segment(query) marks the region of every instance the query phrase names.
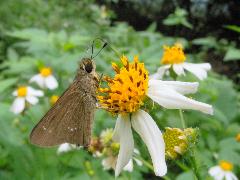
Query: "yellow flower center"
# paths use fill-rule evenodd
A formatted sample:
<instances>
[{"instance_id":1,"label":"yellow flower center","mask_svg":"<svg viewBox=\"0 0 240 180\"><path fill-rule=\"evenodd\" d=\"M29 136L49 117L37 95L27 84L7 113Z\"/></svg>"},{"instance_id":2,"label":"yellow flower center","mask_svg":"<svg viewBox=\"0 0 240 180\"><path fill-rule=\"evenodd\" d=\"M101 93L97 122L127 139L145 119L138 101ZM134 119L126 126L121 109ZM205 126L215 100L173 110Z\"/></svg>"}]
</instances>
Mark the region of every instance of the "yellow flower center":
<instances>
[{"instance_id":1,"label":"yellow flower center","mask_svg":"<svg viewBox=\"0 0 240 180\"><path fill-rule=\"evenodd\" d=\"M233 164L227 161L222 160L222 162L221 160L219 164L221 168L225 171L231 171L233 168Z\"/></svg>"},{"instance_id":2,"label":"yellow flower center","mask_svg":"<svg viewBox=\"0 0 240 180\"><path fill-rule=\"evenodd\" d=\"M236 141L239 142L240 142L240 134L239 132L236 136Z\"/></svg>"},{"instance_id":3,"label":"yellow flower center","mask_svg":"<svg viewBox=\"0 0 240 180\"><path fill-rule=\"evenodd\" d=\"M46 77L52 74L52 72L51 68L47 67L43 67L45 68L40 69L40 74L44 77Z\"/></svg>"},{"instance_id":4,"label":"yellow flower center","mask_svg":"<svg viewBox=\"0 0 240 180\"><path fill-rule=\"evenodd\" d=\"M127 56L122 56L121 61L124 66L120 68L114 63L111 64L116 74L114 78L106 77L104 78L108 85L108 88L99 88L98 92L102 95L97 96L100 106L105 109L112 113L129 113L134 112L139 109L142 104L143 106L143 101L145 97L148 86L148 73L144 66L144 63L140 63L137 56L134 57L134 62L129 63Z\"/></svg>"},{"instance_id":5,"label":"yellow flower center","mask_svg":"<svg viewBox=\"0 0 240 180\"><path fill-rule=\"evenodd\" d=\"M26 86L22 86L18 88L17 91L17 96L20 97L25 97L27 94L27 87Z\"/></svg>"},{"instance_id":6,"label":"yellow flower center","mask_svg":"<svg viewBox=\"0 0 240 180\"><path fill-rule=\"evenodd\" d=\"M56 103L56 102L59 98L59 96L55 95L53 95L52 97L51 95L50 102L52 105Z\"/></svg>"},{"instance_id":7,"label":"yellow flower center","mask_svg":"<svg viewBox=\"0 0 240 180\"><path fill-rule=\"evenodd\" d=\"M186 59L185 55L182 48L181 44L175 44L175 45L171 47L167 46L164 46L164 50L162 60L161 58L161 63L164 64L178 64L183 63Z\"/></svg>"}]
</instances>

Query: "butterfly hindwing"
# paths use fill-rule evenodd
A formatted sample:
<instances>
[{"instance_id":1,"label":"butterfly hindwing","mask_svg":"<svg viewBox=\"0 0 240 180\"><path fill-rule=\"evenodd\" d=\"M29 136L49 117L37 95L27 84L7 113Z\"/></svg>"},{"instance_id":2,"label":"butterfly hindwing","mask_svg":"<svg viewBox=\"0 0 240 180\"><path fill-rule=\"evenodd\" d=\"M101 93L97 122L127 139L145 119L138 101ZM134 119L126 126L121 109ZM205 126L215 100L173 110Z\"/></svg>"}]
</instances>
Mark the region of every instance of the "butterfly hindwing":
<instances>
[{"instance_id":1,"label":"butterfly hindwing","mask_svg":"<svg viewBox=\"0 0 240 180\"><path fill-rule=\"evenodd\" d=\"M30 138L31 143L40 146L45 147L49 147L65 143L75 144L83 146L88 146L90 142L91 134L91 130L92 122L94 118L95 105L96 101L94 97L87 93L81 91L81 88L77 82L73 82L73 83L64 93L54 105L34 128L31 133Z\"/></svg>"}]
</instances>

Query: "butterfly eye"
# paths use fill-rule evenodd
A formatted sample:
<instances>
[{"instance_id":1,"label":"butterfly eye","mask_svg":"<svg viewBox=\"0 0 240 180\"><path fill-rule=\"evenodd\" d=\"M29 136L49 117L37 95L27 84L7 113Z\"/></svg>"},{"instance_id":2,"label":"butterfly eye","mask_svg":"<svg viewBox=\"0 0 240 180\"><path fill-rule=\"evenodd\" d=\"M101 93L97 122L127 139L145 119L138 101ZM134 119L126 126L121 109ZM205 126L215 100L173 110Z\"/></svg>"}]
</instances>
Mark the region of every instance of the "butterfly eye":
<instances>
[{"instance_id":1,"label":"butterfly eye","mask_svg":"<svg viewBox=\"0 0 240 180\"><path fill-rule=\"evenodd\" d=\"M87 63L86 65L85 63L85 70L89 73L91 73L93 68L92 64L91 63Z\"/></svg>"}]
</instances>

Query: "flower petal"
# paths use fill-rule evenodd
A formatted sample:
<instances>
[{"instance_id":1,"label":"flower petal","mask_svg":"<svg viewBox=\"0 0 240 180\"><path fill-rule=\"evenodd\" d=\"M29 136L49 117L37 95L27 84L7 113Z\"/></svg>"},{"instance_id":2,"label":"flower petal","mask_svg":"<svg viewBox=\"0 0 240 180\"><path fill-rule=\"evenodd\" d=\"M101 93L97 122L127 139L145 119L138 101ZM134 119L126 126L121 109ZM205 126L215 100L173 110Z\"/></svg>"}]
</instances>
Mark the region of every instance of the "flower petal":
<instances>
[{"instance_id":1,"label":"flower petal","mask_svg":"<svg viewBox=\"0 0 240 180\"><path fill-rule=\"evenodd\" d=\"M43 91L34 89L34 88L28 86L27 89L28 87L27 91L27 95L30 96L39 96L40 97L44 95Z\"/></svg>"},{"instance_id":2,"label":"flower petal","mask_svg":"<svg viewBox=\"0 0 240 180\"><path fill-rule=\"evenodd\" d=\"M213 114L213 109L211 105L197 101L194 100L186 97L170 88L162 87L157 90L153 89L152 91L150 86L147 95L154 101L160 105L166 108L171 109L191 109L200 111L207 114Z\"/></svg>"},{"instance_id":3,"label":"flower petal","mask_svg":"<svg viewBox=\"0 0 240 180\"><path fill-rule=\"evenodd\" d=\"M133 161L131 158L127 165L122 169L125 171L127 171L132 172L133 170Z\"/></svg>"},{"instance_id":4,"label":"flower petal","mask_svg":"<svg viewBox=\"0 0 240 180\"><path fill-rule=\"evenodd\" d=\"M44 79L43 75L42 77L41 74L36 74L38 75L35 75L31 78L29 82L36 82L41 88L45 88Z\"/></svg>"},{"instance_id":5,"label":"flower petal","mask_svg":"<svg viewBox=\"0 0 240 180\"><path fill-rule=\"evenodd\" d=\"M16 89L12 94L13 96L17 96L18 94Z\"/></svg>"},{"instance_id":6,"label":"flower petal","mask_svg":"<svg viewBox=\"0 0 240 180\"><path fill-rule=\"evenodd\" d=\"M34 96L27 96L26 99L29 103L33 105L37 104L39 100L37 100L39 99Z\"/></svg>"},{"instance_id":7,"label":"flower petal","mask_svg":"<svg viewBox=\"0 0 240 180\"><path fill-rule=\"evenodd\" d=\"M220 170L221 172L221 168L218 166L213 166L215 167L211 167L208 172L211 176L214 176L219 173Z\"/></svg>"},{"instance_id":8,"label":"flower petal","mask_svg":"<svg viewBox=\"0 0 240 180\"><path fill-rule=\"evenodd\" d=\"M140 136L143 140L145 144L146 144L152 160L155 174L158 176L164 176L167 172L167 168L165 160L165 145L162 134L154 120L153 120L149 114L142 110L138 110L137 112L132 115L132 125L134 129Z\"/></svg>"},{"instance_id":9,"label":"flower petal","mask_svg":"<svg viewBox=\"0 0 240 180\"><path fill-rule=\"evenodd\" d=\"M57 154L59 154L67 152L72 150L73 148L71 144L67 143L64 143L62 144L58 147Z\"/></svg>"},{"instance_id":10,"label":"flower petal","mask_svg":"<svg viewBox=\"0 0 240 180\"><path fill-rule=\"evenodd\" d=\"M181 94L188 94L197 92L197 91L199 84L198 82L192 82L194 83L189 82L173 81L165 81L150 79L149 82L149 89L152 90L158 90L159 88L169 86L167 87L173 89Z\"/></svg>"},{"instance_id":11,"label":"flower petal","mask_svg":"<svg viewBox=\"0 0 240 180\"><path fill-rule=\"evenodd\" d=\"M207 71L211 69L211 65L208 63L197 64L189 63L183 63L183 67L187 70L192 73L201 80L205 79L207 76Z\"/></svg>"},{"instance_id":12,"label":"flower petal","mask_svg":"<svg viewBox=\"0 0 240 180\"><path fill-rule=\"evenodd\" d=\"M46 87L52 90L57 88L58 87L58 83L55 77L51 75L47 77L46 76L45 81Z\"/></svg>"},{"instance_id":13,"label":"flower petal","mask_svg":"<svg viewBox=\"0 0 240 180\"><path fill-rule=\"evenodd\" d=\"M164 65L166 66L162 66L158 68L157 72L149 76L150 79L162 79L162 78L165 73L171 66L172 65Z\"/></svg>"},{"instance_id":14,"label":"flower petal","mask_svg":"<svg viewBox=\"0 0 240 180\"><path fill-rule=\"evenodd\" d=\"M122 170L128 163L132 157L133 152L134 148L134 142L131 127L130 118L129 120L129 115L119 115L114 132L113 138L114 140L118 140L120 144L120 148L118 156L117 161L115 172L115 176L118 176Z\"/></svg>"},{"instance_id":15,"label":"flower petal","mask_svg":"<svg viewBox=\"0 0 240 180\"><path fill-rule=\"evenodd\" d=\"M112 156L111 156L109 157L108 157L102 160L102 165L104 170L108 170L112 168L113 169L115 169L116 163L117 158L116 158Z\"/></svg>"},{"instance_id":16,"label":"flower petal","mask_svg":"<svg viewBox=\"0 0 240 180\"><path fill-rule=\"evenodd\" d=\"M184 71L183 64L173 64L173 69L175 73L179 76L181 75L185 75Z\"/></svg>"},{"instance_id":17,"label":"flower petal","mask_svg":"<svg viewBox=\"0 0 240 180\"><path fill-rule=\"evenodd\" d=\"M14 101L10 109L13 113L18 114L22 112L24 110L25 106L25 99L21 97L17 97Z\"/></svg>"},{"instance_id":18,"label":"flower petal","mask_svg":"<svg viewBox=\"0 0 240 180\"><path fill-rule=\"evenodd\" d=\"M228 180L238 180L238 179L233 172L229 171L225 172L225 179Z\"/></svg>"}]
</instances>

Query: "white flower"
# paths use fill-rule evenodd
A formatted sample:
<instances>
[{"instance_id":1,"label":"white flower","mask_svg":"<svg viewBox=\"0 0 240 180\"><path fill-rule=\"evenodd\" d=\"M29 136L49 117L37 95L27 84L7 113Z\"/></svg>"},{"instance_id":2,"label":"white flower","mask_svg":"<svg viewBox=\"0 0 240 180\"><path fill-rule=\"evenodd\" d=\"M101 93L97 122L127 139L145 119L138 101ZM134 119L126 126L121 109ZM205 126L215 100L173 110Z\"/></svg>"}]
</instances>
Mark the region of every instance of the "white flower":
<instances>
[{"instance_id":1,"label":"white flower","mask_svg":"<svg viewBox=\"0 0 240 180\"><path fill-rule=\"evenodd\" d=\"M215 180L238 180L238 179L234 173L232 172L233 166L230 162L225 161L221 161L219 165L217 166L212 167L209 169L209 173L214 179Z\"/></svg>"},{"instance_id":2,"label":"white flower","mask_svg":"<svg viewBox=\"0 0 240 180\"><path fill-rule=\"evenodd\" d=\"M58 147L57 154L65 153L71 151L75 149L77 149L76 145L71 144L67 143L64 143L62 144Z\"/></svg>"},{"instance_id":3,"label":"white flower","mask_svg":"<svg viewBox=\"0 0 240 180\"><path fill-rule=\"evenodd\" d=\"M140 109L139 109L144 103L145 96L147 96L160 105L168 109L191 109L200 111L207 114L213 114L212 106L191 99L184 96L186 94L195 93L198 87L198 83L193 83L174 81L165 81L150 79L148 79L148 75L143 63L139 63L136 56L133 63L129 63L126 57L124 55L121 60L124 66L120 69L115 63L113 67L116 72L116 75L113 79L107 78L109 88L99 89L106 95L98 96L98 99L101 107L111 112L119 114L116 123L114 131L113 140L120 143L120 147L115 172L115 176L118 176L122 170L129 162L132 157L134 146L134 142L132 132L132 128L138 133L146 145L150 154L153 163L154 171L157 176L164 176L167 172L167 168L165 160L165 145L162 134L157 125L150 115L146 112Z\"/></svg>"},{"instance_id":4,"label":"white flower","mask_svg":"<svg viewBox=\"0 0 240 180\"><path fill-rule=\"evenodd\" d=\"M205 79L207 76L207 70L208 72L211 68L211 65L208 63L199 63L193 64L195 63L189 63L185 62L186 57L185 56L181 46L177 45L175 45L172 47L165 46L164 48L164 52L162 60L161 59L162 64L165 64L163 66L159 67L156 73L150 76L150 78L155 79L162 79L163 75L167 73L169 74L169 70L172 66L173 71L179 76L181 75L185 75L184 69L187 70L192 73L198 78L201 80Z\"/></svg>"},{"instance_id":5,"label":"white flower","mask_svg":"<svg viewBox=\"0 0 240 180\"><path fill-rule=\"evenodd\" d=\"M120 149L117 162L115 174L117 177L121 171L126 165L132 157L133 147L134 149L134 144L131 126L140 136L144 142L147 146L151 156L155 173L158 176L164 176L167 172L167 168L165 160L165 144L163 139L162 134L157 125L150 115L146 112L142 110L138 110L130 115L124 115L120 114L117 119L113 139L116 141L120 142ZM213 114L212 106L194 100L186 97L183 94L195 93L197 91L198 83L193 83L174 81L168 81L154 80L150 79L149 81L147 95L154 101L160 105L166 108L171 109L189 109L198 110L204 113Z\"/></svg>"},{"instance_id":6,"label":"white flower","mask_svg":"<svg viewBox=\"0 0 240 180\"><path fill-rule=\"evenodd\" d=\"M58 87L58 83L56 79L52 74L52 72L51 68L47 67L45 67L41 69L39 74L33 76L30 80L30 82L35 82L42 88L47 88L51 90L56 89Z\"/></svg>"},{"instance_id":7,"label":"white flower","mask_svg":"<svg viewBox=\"0 0 240 180\"><path fill-rule=\"evenodd\" d=\"M39 90L37 90L29 86L22 86L13 92L13 96L16 96L16 98L13 103L10 109L13 113L17 114L21 113L25 109L26 101L31 104L33 105L37 104L39 100L38 99L37 97L40 97L44 95L43 91Z\"/></svg>"}]
</instances>

